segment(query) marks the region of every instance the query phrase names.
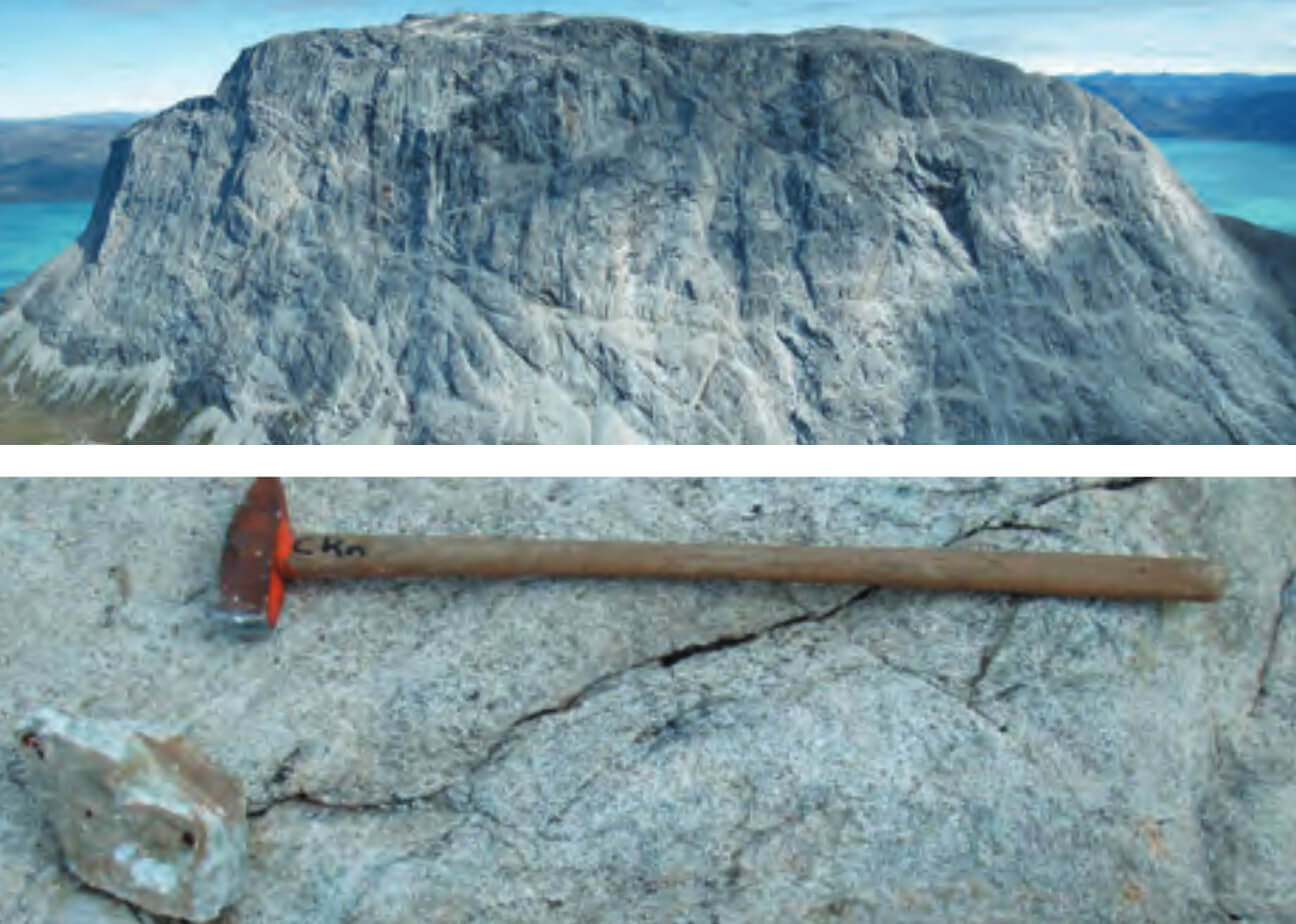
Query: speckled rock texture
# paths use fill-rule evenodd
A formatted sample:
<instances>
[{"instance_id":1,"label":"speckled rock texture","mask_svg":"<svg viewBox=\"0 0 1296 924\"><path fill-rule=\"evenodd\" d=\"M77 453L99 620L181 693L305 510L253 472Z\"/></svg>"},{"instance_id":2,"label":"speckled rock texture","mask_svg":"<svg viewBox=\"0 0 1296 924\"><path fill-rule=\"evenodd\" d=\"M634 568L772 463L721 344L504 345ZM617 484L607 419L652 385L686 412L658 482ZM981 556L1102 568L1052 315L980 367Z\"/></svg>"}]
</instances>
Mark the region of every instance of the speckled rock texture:
<instances>
[{"instance_id":1,"label":"speckled rock texture","mask_svg":"<svg viewBox=\"0 0 1296 924\"><path fill-rule=\"evenodd\" d=\"M154 913L188 921L209 922L241 896L246 876L247 830L245 797L241 782L213 764L191 741L174 731L62 713L42 708L19 723L16 736L31 783L58 839L64 865L88 884Z\"/></svg>"},{"instance_id":2,"label":"speckled rock texture","mask_svg":"<svg viewBox=\"0 0 1296 924\"><path fill-rule=\"evenodd\" d=\"M135 404L130 434L164 416L182 440L305 442L1296 442L1296 290L1256 262L1260 239L1223 230L1146 139L1110 106L1070 84L893 32L839 28L780 35L683 34L624 20L460 14L390 26L276 37L242 53L212 96L190 99L134 126L115 142L93 215L79 242L11 291L0 319L1 363L62 400L101 390Z\"/></svg>"},{"instance_id":3,"label":"speckled rock texture","mask_svg":"<svg viewBox=\"0 0 1296 924\"><path fill-rule=\"evenodd\" d=\"M1296 910L1290 846L1296 842L1296 647L1291 636L1296 540L1296 486L1291 481L667 480L287 481L289 506L301 530L497 533L600 538L984 546L1209 556L1228 564L1232 585L1218 604L1128 603L753 584L533 580L378 582L294 586L277 633L259 644L214 635L208 622L224 528L246 481L0 481L0 556L8 564L0 616L0 722L9 728L36 705L180 726L247 786L250 828L247 890L221 922L632 921L1293 921ZM65 874L15 748L0 779L0 921L19 923L111 918L122 906Z\"/></svg>"}]
</instances>

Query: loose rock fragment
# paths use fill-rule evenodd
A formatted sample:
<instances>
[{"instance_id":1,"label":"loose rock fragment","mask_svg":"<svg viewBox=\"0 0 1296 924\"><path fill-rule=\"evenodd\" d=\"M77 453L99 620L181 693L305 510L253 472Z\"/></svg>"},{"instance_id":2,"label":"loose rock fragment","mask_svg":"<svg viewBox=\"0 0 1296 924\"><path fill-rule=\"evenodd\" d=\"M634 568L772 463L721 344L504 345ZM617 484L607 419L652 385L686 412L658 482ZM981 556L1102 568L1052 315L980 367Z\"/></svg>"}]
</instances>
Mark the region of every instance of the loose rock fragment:
<instances>
[{"instance_id":1,"label":"loose rock fragment","mask_svg":"<svg viewBox=\"0 0 1296 924\"><path fill-rule=\"evenodd\" d=\"M246 872L247 830L244 793L240 781L216 766L182 736L130 722L86 719L44 708L19 725L18 739L40 802L57 835L67 867L85 882L154 913L195 921L210 921L243 893Z\"/></svg>"}]
</instances>

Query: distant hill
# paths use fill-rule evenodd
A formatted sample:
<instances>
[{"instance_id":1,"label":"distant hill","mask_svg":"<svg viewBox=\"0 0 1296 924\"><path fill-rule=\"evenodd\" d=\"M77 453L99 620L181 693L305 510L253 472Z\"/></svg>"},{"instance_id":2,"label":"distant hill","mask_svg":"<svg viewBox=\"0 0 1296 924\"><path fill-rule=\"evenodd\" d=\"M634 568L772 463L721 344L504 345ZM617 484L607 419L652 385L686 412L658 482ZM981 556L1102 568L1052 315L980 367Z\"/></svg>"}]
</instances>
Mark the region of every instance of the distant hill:
<instances>
[{"instance_id":1,"label":"distant hill","mask_svg":"<svg viewBox=\"0 0 1296 924\"><path fill-rule=\"evenodd\" d=\"M132 124L142 118L144 114L111 112L80 114L54 118L25 120L0 119L0 202L77 200L91 200L95 198L111 140Z\"/></svg>"},{"instance_id":2,"label":"distant hill","mask_svg":"<svg viewBox=\"0 0 1296 924\"><path fill-rule=\"evenodd\" d=\"M1207 75L1164 74L1119 74L1104 72L1090 75L1063 75L1068 79L1112 104L1146 135L1296 143L1296 75L1211 74Z\"/></svg>"}]
</instances>

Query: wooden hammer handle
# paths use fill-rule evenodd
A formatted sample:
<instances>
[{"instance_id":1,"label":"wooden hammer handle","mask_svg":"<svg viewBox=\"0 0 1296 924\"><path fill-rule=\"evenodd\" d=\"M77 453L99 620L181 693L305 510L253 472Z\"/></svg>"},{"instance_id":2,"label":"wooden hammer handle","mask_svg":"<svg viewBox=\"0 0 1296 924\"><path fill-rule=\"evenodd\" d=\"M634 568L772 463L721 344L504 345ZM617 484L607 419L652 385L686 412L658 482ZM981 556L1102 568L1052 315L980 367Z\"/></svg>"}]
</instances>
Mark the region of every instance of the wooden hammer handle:
<instances>
[{"instance_id":1,"label":"wooden hammer handle","mask_svg":"<svg viewBox=\"0 0 1296 924\"><path fill-rule=\"evenodd\" d=\"M1040 595L1210 601L1219 598L1228 579L1222 565L1201 559L925 548L861 548L518 539L487 537L433 537L338 535L297 536L291 555L281 565L285 578L309 579L448 576L509 577L533 576L759 580L889 586L944 591L984 591Z\"/></svg>"}]
</instances>

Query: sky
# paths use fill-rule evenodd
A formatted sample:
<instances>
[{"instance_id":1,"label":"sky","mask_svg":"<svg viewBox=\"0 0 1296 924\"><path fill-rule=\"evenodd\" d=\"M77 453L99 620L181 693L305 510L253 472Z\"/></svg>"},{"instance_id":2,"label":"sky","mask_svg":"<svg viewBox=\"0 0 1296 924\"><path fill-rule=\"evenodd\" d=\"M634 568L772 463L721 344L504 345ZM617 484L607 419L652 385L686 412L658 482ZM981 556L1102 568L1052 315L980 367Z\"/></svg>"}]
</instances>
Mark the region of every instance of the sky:
<instances>
[{"instance_id":1,"label":"sky","mask_svg":"<svg viewBox=\"0 0 1296 924\"><path fill-rule=\"evenodd\" d=\"M946 0L937 4L896 0L638 0L548 0L536 6L515 0L490 0L462 5L463 0L423 6L369 0L0 0L0 118L28 118L103 111L154 112L190 96L210 94L241 49L276 34L322 28L343 28L394 23L407 13L527 12L540 8L563 14L622 16L676 29L741 32L785 32L832 25L902 29L942 45L1010 61L1026 70L1052 74L1102 71L1209 73L1213 72L1296 73L1296 1L1283 0Z\"/></svg>"}]
</instances>

